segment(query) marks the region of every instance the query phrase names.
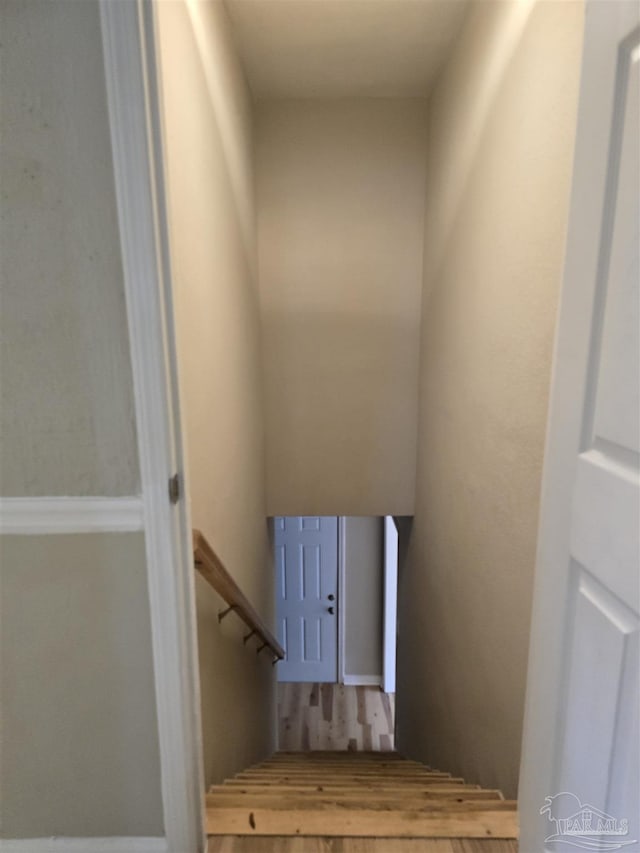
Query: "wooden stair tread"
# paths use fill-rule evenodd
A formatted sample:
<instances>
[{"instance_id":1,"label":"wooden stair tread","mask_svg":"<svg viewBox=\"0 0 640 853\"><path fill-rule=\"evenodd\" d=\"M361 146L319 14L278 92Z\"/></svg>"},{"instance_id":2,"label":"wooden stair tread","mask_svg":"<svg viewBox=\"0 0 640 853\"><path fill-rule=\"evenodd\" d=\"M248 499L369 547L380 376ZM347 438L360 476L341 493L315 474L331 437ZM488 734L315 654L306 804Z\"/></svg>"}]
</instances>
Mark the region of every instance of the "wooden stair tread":
<instances>
[{"instance_id":1,"label":"wooden stair tread","mask_svg":"<svg viewBox=\"0 0 640 853\"><path fill-rule=\"evenodd\" d=\"M363 767L374 771L382 767L390 767L400 768L408 766L418 766L424 769L431 769L420 763L410 760L396 760L390 759L368 760L352 760L346 759L339 759L307 760L299 762L292 760L280 760L268 759L259 763L259 765L273 767L292 766L302 769L311 767L324 768L328 768L333 766L350 767Z\"/></svg>"},{"instance_id":2,"label":"wooden stair tread","mask_svg":"<svg viewBox=\"0 0 640 853\"><path fill-rule=\"evenodd\" d=\"M416 796L446 793L454 794L459 793L474 793L483 790L476 785L441 785L415 786L408 790L403 786L393 785L379 785L375 787L368 785L255 785L231 785L227 782L223 787L229 791L249 794L258 793L275 794L279 793L293 796L299 793L306 793L314 796L331 794L331 796L354 794L376 797L392 796L402 789L404 796Z\"/></svg>"},{"instance_id":3,"label":"wooden stair tread","mask_svg":"<svg viewBox=\"0 0 640 853\"><path fill-rule=\"evenodd\" d=\"M301 802L311 802L315 800L339 802L406 802L410 800L416 803L436 801L478 801L485 800L504 801L500 791L488 789L449 789L412 791L408 793L403 789L386 789L374 791L355 789L335 789L331 791L311 789L288 790L284 792L289 802L295 799ZM214 799L244 803L248 801L265 803L284 799L282 792L274 792L272 788L258 789L230 789L226 786L213 786L205 797L213 803Z\"/></svg>"},{"instance_id":4,"label":"wooden stair tread","mask_svg":"<svg viewBox=\"0 0 640 853\"><path fill-rule=\"evenodd\" d=\"M463 785L465 780L458 777L406 777L397 779L393 777L386 778L382 776L371 778L364 776L354 776L341 774L329 777L309 776L295 779L290 776L256 777L252 776L235 777L225 780L225 785L246 785L250 784L290 786L294 785L330 785L334 787L352 787L356 785L373 788L388 787L395 784L405 785L409 788L422 787L430 785Z\"/></svg>"},{"instance_id":5,"label":"wooden stair tread","mask_svg":"<svg viewBox=\"0 0 640 853\"><path fill-rule=\"evenodd\" d=\"M329 773L270 773L266 771L257 772L253 770L247 770L242 773L237 773L232 779L255 779L255 781L277 779L290 779L294 781L307 779L323 781L328 781L332 779L354 779L358 781L363 780L367 782L386 779L397 779L415 782L423 779L437 781L442 779L446 781L453 778L450 773L421 773L417 771L412 771L408 773L350 773L333 770Z\"/></svg>"},{"instance_id":6,"label":"wooden stair tread","mask_svg":"<svg viewBox=\"0 0 640 853\"><path fill-rule=\"evenodd\" d=\"M303 798L293 797L289 798L275 797L257 799L248 803L247 798L231 797L224 795L207 795L206 802L210 807L253 809L254 805L261 809L269 808L275 811L286 810L335 810L364 809L374 811L394 811L441 812L454 813L458 811L514 810L518 807L516 801L479 799L474 801L460 798L460 801L439 799L427 800L417 800L404 797L388 800L373 801L366 799L341 801L333 798Z\"/></svg>"},{"instance_id":7,"label":"wooden stair tread","mask_svg":"<svg viewBox=\"0 0 640 853\"><path fill-rule=\"evenodd\" d=\"M341 751L337 750L308 750L304 752L296 751L285 751L273 753L270 760L280 760L284 758L291 758L302 761L318 758L320 759L327 758L332 760L337 757L342 758L351 758L354 760L387 760L390 758L400 761L408 760L402 754L397 751L392 750L384 752L371 750L361 750L355 751L345 750Z\"/></svg>"},{"instance_id":8,"label":"wooden stair tread","mask_svg":"<svg viewBox=\"0 0 640 853\"><path fill-rule=\"evenodd\" d=\"M265 762L248 768L244 772L254 771L283 772L315 772L328 773L336 770L372 774L383 772L402 772L414 770L419 770L423 772L440 772L416 763L407 763L391 762L387 763L379 762L356 764L352 762L326 762L310 763L302 765L286 762Z\"/></svg>"},{"instance_id":9,"label":"wooden stair tread","mask_svg":"<svg viewBox=\"0 0 640 853\"><path fill-rule=\"evenodd\" d=\"M396 753L287 753L272 757L211 788L206 797L207 832L211 836L317 837L423 839L517 839L517 803L504 800L500 792L465 784L464 780L404 759Z\"/></svg>"},{"instance_id":10,"label":"wooden stair tread","mask_svg":"<svg viewBox=\"0 0 640 853\"><path fill-rule=\"evenodd\" d=\"M414 773L426 773L432 776L450 776L450 773L446 773L441 770L431 770L418 764L375 764L369 767L365 767L360 764L345 764L310 765L278 764L263 764L252 767L248 767L241 773L269 773L273 774L284 773L320 773L325 774L338 772L343 773L354 773L358 775L367 775L371 776L381 774L401 775L405 776Z\"/></svg>"},{"instance_id":11,"label":"wooden stair tread","mask_svg":"<svg viewBox=\"0 0 640 853\"><path fill-rule=\"evenodd\" d=\"M377 809L362 808L358 809L286 809L278 810L255 807L217 807L207 810L207 833L213 835L253 834L258 835L309 835L373 837L484 837L509 838L517 835L517 811L488 808L483 810L467 809L453 811L449 809L423 811L394 809L383 812Z\"/></svg>"},{"instance_id":12,"label":"wooden stair tread","mask_svg":"<svg viewBox=\"0 0 640 853\"><path fill-rule=\"evenodd\" d=\"M331 850L341 853L518 853L518 844L516 840L498 839L461 839L369 838L350 837L341 839L336 849L325 837L307 836L303 838L292 836L209 836L208 853L289 853L327 853Z\"/></svg>"}]
</instances>

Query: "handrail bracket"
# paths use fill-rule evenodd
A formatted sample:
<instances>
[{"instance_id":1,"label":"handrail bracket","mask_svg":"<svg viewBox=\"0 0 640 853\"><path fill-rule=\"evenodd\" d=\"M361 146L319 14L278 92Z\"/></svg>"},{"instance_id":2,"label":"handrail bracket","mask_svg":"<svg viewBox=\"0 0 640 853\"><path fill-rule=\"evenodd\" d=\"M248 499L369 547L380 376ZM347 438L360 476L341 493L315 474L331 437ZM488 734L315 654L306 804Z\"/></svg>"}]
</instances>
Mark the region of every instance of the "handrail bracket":
<instances>
[{"instance_id":1,"label":"handrail bracket","mask_svg":"<svg viewBox=\"0 0 640 853\"><path fill-rule=\"evenodd\" d=\"M237 605L230 605L230 606L224 610L218 612L218 622L221 623L226 616L231 612L237 609Z\"/></svg>"}]
</instances>

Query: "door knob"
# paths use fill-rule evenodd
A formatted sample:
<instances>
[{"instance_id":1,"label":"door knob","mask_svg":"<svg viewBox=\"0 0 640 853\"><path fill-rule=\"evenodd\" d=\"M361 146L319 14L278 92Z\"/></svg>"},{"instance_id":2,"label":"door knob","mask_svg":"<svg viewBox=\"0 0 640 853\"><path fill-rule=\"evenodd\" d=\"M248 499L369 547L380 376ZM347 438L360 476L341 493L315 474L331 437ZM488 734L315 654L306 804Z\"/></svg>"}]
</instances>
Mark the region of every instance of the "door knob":
<instances>
[{"instance_id":1,"label":"door knob","mask_svg":"<svg viewBox=\"0 0 640 853\"><path fill-rule=\"evenodd\" d=\"M334 613L334 607L330 606L329 608L328 606L328 611L332 616Z\"/></svg>"},{"instance_id":2,"label":"door knob","mask_svg":"<svg viewBox=\"0 0 640 853\"><path fill-rule=\"evenodd\" d=\"M335 597L333 594L329 594L328 596L328 600L330 601L334 601Z\"/></svg>"}]
</instances>

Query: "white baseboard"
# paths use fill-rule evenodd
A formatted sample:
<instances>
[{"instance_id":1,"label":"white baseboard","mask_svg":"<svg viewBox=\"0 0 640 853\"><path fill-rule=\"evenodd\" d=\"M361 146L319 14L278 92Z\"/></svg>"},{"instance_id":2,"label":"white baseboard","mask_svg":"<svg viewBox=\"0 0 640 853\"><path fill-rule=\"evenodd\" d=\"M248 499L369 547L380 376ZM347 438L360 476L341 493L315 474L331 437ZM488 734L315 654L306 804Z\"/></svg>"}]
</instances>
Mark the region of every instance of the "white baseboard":
<instances>
[{"instance_id":1,"label":"white baseboard","mask_svg":"<svg viewBox=\"0 0 640 853\"><path fill-rule=\"evenodd\" d=\"M168 847L166 839L161 837L120 837L98 838L54 837L50 838L16 839L0 839L0 853L167 853Z\"/></svg>"},{"instance_id":2,"label":"white baseboard","mask_svg":"<svg viewBox=\"0 0 640 853\"><path fill-rule=\"evenodd\" d=\"M378 675L364 675L344 674L343 679L343 684L349 686L381 686L383 677L382 674Z\"/></svg>"},{"instance_id":3,"label":"white baseboard","mask_svg":"<svg viewBox=\"0 0 640 853\"><path fill-rule=\"evenodd\" d=\"M139 531L143 529L143 505L141 497L133 496L108 498L104 497L6 497L0 498L0 533L29 535L70 533Z\"/></svg>"}]
</instances>

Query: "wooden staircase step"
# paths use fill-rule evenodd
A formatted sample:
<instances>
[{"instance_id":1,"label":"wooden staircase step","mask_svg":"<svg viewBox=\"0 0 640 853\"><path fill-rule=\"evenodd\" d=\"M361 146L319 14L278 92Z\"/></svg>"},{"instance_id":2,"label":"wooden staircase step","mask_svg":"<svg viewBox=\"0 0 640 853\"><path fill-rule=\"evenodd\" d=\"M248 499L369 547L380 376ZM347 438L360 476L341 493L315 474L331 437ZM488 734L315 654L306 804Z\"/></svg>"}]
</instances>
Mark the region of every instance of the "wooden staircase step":
<instances>
[{"instance_id":1,"label":"wooden staircase step","mask_svg":"<svg viewBox=\"0 0 640 853\"><path fill-rule=\"evenodd\" d=\"M392 760L403 761L407 760L402 754L396 751L367 751L361 750L357 751L343 750L308 750L304 752L288 751L279 751L272 754L271 759L275 760L284 759L292 759L296 761L304 761L316 759L322 760L325 759L333 760L337 758L341 758L352 759L357 761L366 759L374 761L385 761Z\"/></svg>"},{"instance_id":2,"label":"wooden staircase step","mask_svg":"<svg viewBox=\"0 0 640 853\"><path fill-rule=\"evenodd\" d=\"M339 803L361 802L374 803L405 802L410 799L412 803L422 804L434 801L443 802L465 802L481 800L503 800L502 792L485 788L466 788L460 787L435 790L413 791L409 794L403 789L385 788L375 791L368 790L363 792L361 788L339 788L332 791L319 791L315 789L286 789L287 802L294 798L302 802L313 802L317 799ZM274 793L273 788L230 788L226 785L212 785L207 795L207 804L221 801L238 803L259 802L265 804L275 801L283 801L282 793Z\"/></svg>"},{"instance_id":3,"label":"wooden staircase step","mask_svg":"<svg viewBox=\"0 0 640 853\"><path fill-rule=\"evenodd\" d=\"M396 781L450 781L453 777L449 774L414 771L400 772L387 772L376 774L364 774L333 771L326 773L306 772L289 772L281 773L258 770L250 770L236 774L232 779L264 781L268 782L273 780L300 781L309 780L313 782L329 782L335 779L345 779L368 782L382 779Z\"/></svg>"},{"instance_id":4,"label":"wooden staircase step","mask_svg":"<svg viewBox=\"0 0 640 853\"><path fill-rule=\"evenodd\" d=\"M384 762L362 764L353 762L339 762L333 763L325 762L301 764L266 761L247 768L243 771L282 773L286 772L309 773L328 773L336 771L360 774L399 773L413 772L434 773L438 774L444 772L439 770L426 767L417 762L398 762L382 763Z\"/></svg>"},{"instance_id":5,"label":"wooden staircase step","mask_svg":"<svg viewBox=\"0 0 640 853\"><path fill-rule=\"evenodd\" d=\"M312 796L319 795L335 798L361 797L365 796L376 799L400 797L437 797L444 795L448 798L458 795L466 797L484 790L476 786L436 786L412 788L408 791L405 787L393 786L381 786L374 788L363 786L277 786L234 786L226 784L222 786L212 786L211 793L218 793L220 787L231 794L240 794L248 796L261 794L284 797L291 797L303 794ZM500 792L488 791L492 795ZM502 799L500 795L496 798Z\"/></svg>"},{"instance_id":6,"label":"wooden staircase step","mask_svg":"<svg viewBox=\"0 0 640 853\"><path fill-rule=\"evenodd\" d=\"M301 754L279 754L238 774L221 785L212 786L206 798L207 832L213 837L271 837L278 846L285 837L363 839L421 839L517 839L517 803L505 800L499 791L466 784L464 780L404 759L396 753L305 753Z\"/></svg>"},{"instance_id":7,"label":"wooden staircase step","mask_svg":"<svg viewBox=\"0 0 640 853\"><path fill-rule=\"evenodd\" d=\"M343 767L353 765L357 765L360 767L377 767L391 765L398 767L403 767L406 765L416 765L420 767L426 766L418 761L412 761L408 759L391 758L392 752L379 753L387 758L368 759L370 758L308 758L303 761L296 761L295 758L266 758L259 763L264 764L268 764L274 767L285 765L297 767L331 767L337 764ZM354 752L344 752L345 756L355 755L356 756L360 753Z\"/></svg>"},{"instance_id":8,"label":"wooden staircase step","mask_svg":"<svg viewBox=\"0 0 640 853\"><path fill-rule=\"evenodd\" d=\"M332 850L341 853L518 853L518 844L516 840L494 839L462 839L366 838L353 837L341 839L335 848L325 837L298 837L220 836L210 836L209 840L208 853L289 853L328 853Z\"/></svg>"},{"instance_id":9,"label":"wooden staircase step","mask_svg":"<svg viewBox=\"0 0 640 853\"><path fill-rule=\"evenodd\" d=\"M221 807L207 809L207 833L211 835L228 835L253 834L262 836L295 835L301 836L354 837L499 838L513 838L518 834L517 813L516 809L491 808L479 809L462 806L458 808L408 810L394 809L385 810L369 808L351 809L337 807L322 809L303 808L271 809L259 807Z\"/></svg>"},{"instance_id":10,"label":"wooden staircase step","mask_svg":"<svg viewBox=\"0 0 640 853\"><path fill-rule=\"evenodd\" d=\"M242 786L257 784L263 786L294 787L299 786L348 787L375 788L405 785L408 789L435 786L446 786L465 785L464 780L458 777L452 778L415 778L398 779L382 777L376 778L357 777L337 775L328 779L316 777L307 777L296 779L289 777L276 777L269 779L262 777L232 778L225 781L225 785Z\"/></svg>"},{"instance_id":11,"label":"wooden staircase step","mask_svg":"<svg viewBox=\"0 0 640 853\"><path fill-rule=\"evenodd\" d=\"M361 773L397 772L406 769L418 769L429 772L439 772L416 762L336 762L307 762L303 764L292 762L277 762L269 760L252 766L246 770L254 770L263 769L287 771L292 770L299 772L329 772L333 770L341 770L354 771Z\"/></svg>"},{"instance_id":12,"label":"wooden staircase step","mask_svg":"<svg viewBox=\"0 0 640 853\"><path fill-rule=\"evenodd\" d=\"M294 794L285 798L277 795L259 795L255 796L237 795L227 792L221 792L206 795L206 807L231 807L271 809L276 810L293 808L298 809L337 809L408 810L452 809L460 807L483 810L489 809L507 810L516 808L513 801L506 801L498 797L493 798L457 796L448 798L442 796L430 798L406 796L376 798L351 796L347 798L330 796L326 797L322 794L311 796L303 794Z\"/></svg>"}]
</instances>

